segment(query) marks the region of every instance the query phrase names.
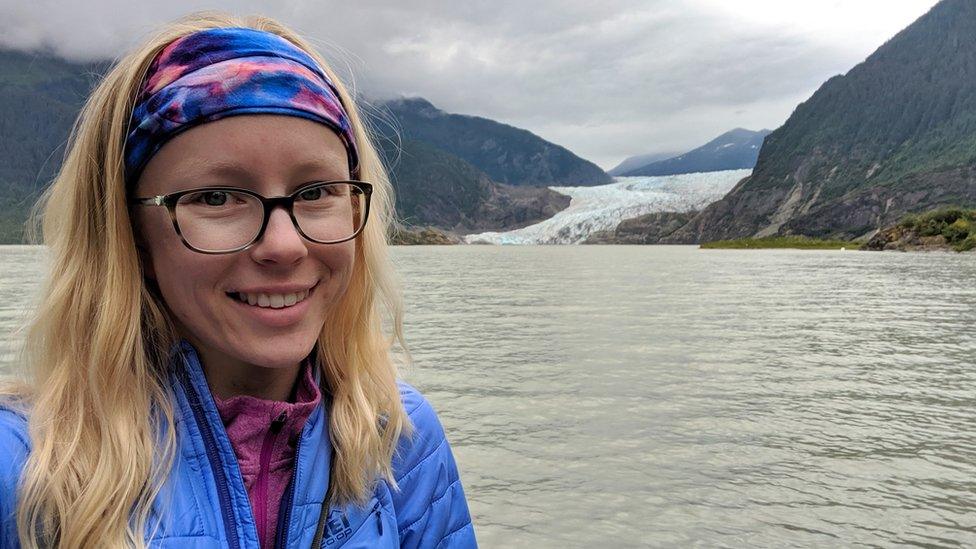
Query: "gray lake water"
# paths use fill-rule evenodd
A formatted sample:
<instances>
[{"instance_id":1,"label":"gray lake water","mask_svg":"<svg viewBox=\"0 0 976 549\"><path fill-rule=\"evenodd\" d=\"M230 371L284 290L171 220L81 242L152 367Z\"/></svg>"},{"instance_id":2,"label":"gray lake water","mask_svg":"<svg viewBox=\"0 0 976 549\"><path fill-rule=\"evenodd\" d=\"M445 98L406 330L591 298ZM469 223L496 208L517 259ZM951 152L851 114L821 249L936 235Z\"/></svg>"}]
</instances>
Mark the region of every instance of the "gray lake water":
<instances>
[{"instance_id":1,"label":"gray lake water","mask_svg":"<svg viewBox=\"0 0 976 549\"><path fill-rule=\"evenodd\" d=\"M782 250L726 251L686 247L513 246L395 247L407 301L406 333L416 364L403 375L427 395L439 412L457 457L480 543L484 547L646 547L975 546L976 535L976 254L919 254ZM38 248L0 246L0 366L11 361L21 311L35 291L43 265Z\"/></svg>"}]
</instances>

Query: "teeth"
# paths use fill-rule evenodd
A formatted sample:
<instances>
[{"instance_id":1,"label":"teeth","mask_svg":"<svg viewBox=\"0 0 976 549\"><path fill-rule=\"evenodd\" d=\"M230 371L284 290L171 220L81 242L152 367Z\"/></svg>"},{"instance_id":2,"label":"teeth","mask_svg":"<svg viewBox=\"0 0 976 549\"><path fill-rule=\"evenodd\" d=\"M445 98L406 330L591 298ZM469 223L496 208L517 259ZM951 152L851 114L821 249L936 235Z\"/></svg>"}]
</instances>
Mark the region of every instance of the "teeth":
<instances>
[{"instance_id":1,"label":"teeth","mask_svg":"<svg viewBox=\"0 0 976 549\"><path fill-rule=\"evenodd\" d=\"M237 292L237 299L248 304L266 308L281 308L291 306L305 299L309 293L309 289L304 291L287 294L266 294L262 293L254 294L246 294L242 292Z\"/></svg>"}]
</instances>

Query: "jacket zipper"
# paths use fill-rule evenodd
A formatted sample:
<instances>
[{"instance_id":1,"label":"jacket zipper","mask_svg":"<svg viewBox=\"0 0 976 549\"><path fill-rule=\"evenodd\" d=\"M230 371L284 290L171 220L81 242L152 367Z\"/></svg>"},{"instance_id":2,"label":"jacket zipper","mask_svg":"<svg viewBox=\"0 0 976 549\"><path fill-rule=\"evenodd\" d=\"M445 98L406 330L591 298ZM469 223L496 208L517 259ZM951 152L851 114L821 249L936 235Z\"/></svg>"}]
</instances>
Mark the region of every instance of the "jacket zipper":
<instances>
[{"instance_id":1,"label":"jacket zipper","mask_svg":"<svg viewBox=\"0 0 976 549\"><path fill-rule=\"evenodd\" d=\"M302 434L307 427L307 423L299 435L296 442L293 461L292 474L281 501L278 515L276 537L274 549L287 549L288 535L288 530L287 525L290 525L293 503L293 494L297 477L300 460L300 453L302 438ZM328 409L325 399L325 394L323 392L322 399L322 406Z\"/></svg>"},{"instance_id":2,"label":"jacket zipper","mask_svg":"<svg viewBox=\"0 0 976 549\"><path fill-rule=\"evenodd\" d=\"M199 395L193 387L184 370L179 375L180 381L187 395L192 412L203 437L208 460L213 472L219 498L221 513L228 541L229 547L233 549L238 549L240 545L238 537L236 521L232 510L227 478L218 456L217 447L212 429L205 417L202 403Z\"/></svg>"},{"instance_id":3,"label":"jacket zipper","mask_svg":"<svg viewBox=\"0 0 976 549\"><path fill-rule=\"evenodd\" d=\"M277 525L276 540L274 546L277 549L285 549L288 537L288 530L286 526L290 523L294 486L297 476L299 460L299 454L302 437L299 436L296 444L291 478L283 495L279 509Z\"/></svg>"},{"instance_id":4,"label":"jacket zipper","mask_svg":"<svg viewBox=\"0 0 976 549\"><path fill-rule=\"evenodd\" d=\"M272 453L276 439L287 418L287 411L282 411L280 415L271 422L270 427L264 438L260 454L259 472L255 484L255 508L259 542L262 547L268 547L267 539L267 499L268 477Z\"/></svg>"}]
</instances>

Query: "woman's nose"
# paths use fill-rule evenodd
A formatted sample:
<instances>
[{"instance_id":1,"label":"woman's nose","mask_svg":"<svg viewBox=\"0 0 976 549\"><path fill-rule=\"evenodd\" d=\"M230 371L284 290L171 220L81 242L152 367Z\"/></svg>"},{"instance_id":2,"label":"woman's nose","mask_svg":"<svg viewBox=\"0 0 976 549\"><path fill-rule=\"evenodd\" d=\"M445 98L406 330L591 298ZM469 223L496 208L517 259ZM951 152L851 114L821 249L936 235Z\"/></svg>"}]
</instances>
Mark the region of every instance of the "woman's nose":
<instances>
[{"instance_id":1,"label":"woman's nose","mask_svg":"<svg viewBox=\"0 0 976 549\"><path fill-rule=\"evenodd\" d=\"M298 231L291 218L285 208L280 206L273 208L263 235L257 243L250 248L250 253L255 260L261 263L293 264L302 258L308 255L307 243Z\"/></svg>"}]
</instances>

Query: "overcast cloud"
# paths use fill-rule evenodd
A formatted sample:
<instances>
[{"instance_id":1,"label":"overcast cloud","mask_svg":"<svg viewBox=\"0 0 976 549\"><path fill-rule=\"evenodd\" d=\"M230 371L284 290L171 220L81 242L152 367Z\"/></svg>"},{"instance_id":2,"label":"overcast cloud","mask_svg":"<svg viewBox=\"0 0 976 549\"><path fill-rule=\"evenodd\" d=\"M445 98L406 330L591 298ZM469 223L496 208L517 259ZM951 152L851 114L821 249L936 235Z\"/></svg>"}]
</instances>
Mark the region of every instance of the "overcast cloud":
<instances>
[{"instance_id":1,"label":"overcast cloud","mask_svg":"<svg viewBox=\"0 0 976 549\"><path fill-rule=\"evenodd\" d=\"M575 0L446 2L424 1L213 1L174 0L142 4L119 0L92 0L82 3L0 0L0 45L20 49L49 48L73 61L117 57L157 25L195 10L217 9L246 14L259 13L278 18L312 40L357 91L376 99L421 95L446 111L480 115L527 129L609 169L630 155L690 149L734 127L774 129L827 78L845 72L935 4L936 0L613 0L600 2Z\"/></svg>"}]
</instances>

